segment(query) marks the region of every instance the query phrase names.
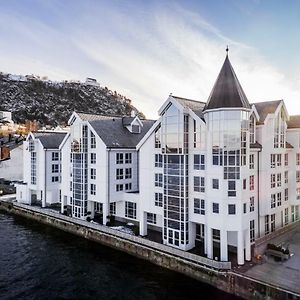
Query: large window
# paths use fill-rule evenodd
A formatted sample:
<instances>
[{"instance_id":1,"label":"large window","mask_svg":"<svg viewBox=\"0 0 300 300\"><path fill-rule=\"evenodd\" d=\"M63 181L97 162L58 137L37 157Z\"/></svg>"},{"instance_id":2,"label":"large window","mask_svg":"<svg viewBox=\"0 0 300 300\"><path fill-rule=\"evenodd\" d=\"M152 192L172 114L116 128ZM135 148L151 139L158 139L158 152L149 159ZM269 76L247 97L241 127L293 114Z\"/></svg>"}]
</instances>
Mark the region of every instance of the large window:
<instances>
[{"instance_id":1,"label":"large window","mask_svg":"<svg viewBox=\"0 0 300 300\"><path fill-rule=\"evenodd\" d=\"M58 173L59 171L59 165L57 164L53 164L52 167L52 173Z\"/></svg>"},{"instance_id":2,"label":"large window","mask_svg":"<svg viewBox=\"0 0 300 300\"><path fill-rule=\"evenodd\" d=\"M91 167L91 171L90 175L91 179L96 179L96 169L92 168Z\"/></svg>"},{"instance_id":3,"label":"large window","mask_svg":"<svg viewBox=\"0 0 300 300\"><path fill-rule=\"evenodd\" d=\"M276 206L276 194L271 194L271 208L275 208Z\"/></svg>"},{"instance_id":4,"label":"large window","mask_svg":"<svg viewBox=\"0 0 300 300\"><path fill-rule=\"evenodd\" d=\"M147 213L147 223L152 224L156 224L156 214L152 213Z\"/></svg>"},{"instance_id":5,"label":"large window","mask_svg":"<svg viewBox=\"0 0 300 300\"><path fill-rule=\"evenodd\" d=\"M299 183L300 181L300 171L296 171L296 182Z\"/></svg>"},{"instance_id":6,"label":"large window","mask_svg":"<svg viewBox=\"0 0 300 300\"><path fill-rule=\"evenodd\" d=\"M136 203L126 201L125 204L125 217L127 218L136 219Z\"/></svg>"},{"instance_id":7,"label":"large window","mask_svg":"<svg viewBox=\"0 0 300 300\"><path fill-rule=\"evenodd\" d=\"M132 162L132 153L125 153L125 164L131 164Z\"/></svg>"},{"instance_id":8,"label":"large window","mask_svg":"<svg viewBox=\"0 0 300 300\"><path fill-rule=\"evenodd\" d=\"M286 127L287 129L286 123L286 119L283 108L281 110L277 117L275 118L274 123L274 148L285 148L286 132Z\"/></svg>"},{"instance_id":9,"label":"large window","mask_svg":"<svg viewBox=\"0 0 300 300\"><path fill-rule=\"evenodd\" d=\"M200 192L204 193L205 191L205 179L204 177L194 176L194 191L196 192Z\"/></svg>"},{"instance_id":10,"label":"large window","mask_svg":"<svg viewBox=\"0 0 300 300\"><path fill-rule=\"evenodd\" d=\"M213 213L219 213L219 203L212 203L212 207Z\"/></svg>"},{"instance_id":11,"label":"large window","mask_svg":"<svg viewBox=\"0 0 300 300\"><path fill-rule=\"evenodd\" d=\"M212 179L212 188L215 189L219 189L219 180L217 179Z\"/></svg>"},{"instance_id":12,"label":"large window","mask_svg":"<svg viewBox=\"0 0 300 300\"><path fill-rule=\"evenodd\" d=\"M131 179L132 177L132 168L126 168L125 171L125 179Z\"/></svg>"},{"instance_id":13,"label":"large window","mask_svg":"<svg viewBox=\"0 0 300 300\"><path fill-rule=\"evenodd\" d=\"M96 139L94 134L91 130L90 133L90 144L91 148L96 148Z\"/></svg>"},{"instance_id":14,"label":"large window","mask_svg":"<svg viewBox=\"0 0 300 300\"><path fill-rule=\"evenodd\" d=\"M194 157L194 169L197 170L205 170L205 155L203 155L195 154Z\"/></svg>"},{"instance_id":15,"label":"large window","mask_svg":"<svg viewBox=\"0 0 300 300\"><path fill-rule=\"evenodd\" d=\"M251 175L249 178L249 187L250 191L254 190L254 175Z\"/></svg>"},{"instance_id":16,"label":"large window","mask_svg":"<svg viewBox=\"0 0 300 300\"><path fill-rule=\"evenodd\" d=\"M288 201L289 196L288 189L287 187L284 191L284 200L287 201Z\"/></svg>"},{"instance_id":17,"label":"large window","mask_svg":"<svg viewBox=\"0 0 300 300\"><path fill-rule=\"evenodd\" d=\"M116 202L112 202L111 204L110 202L110 214L112 215L116 215Z\"/></svg>"},{"instance_id":18,"label":"large window","mask_svg":"<svg viewBox=\"0 0 300 300\"><path fill-rule=\"evenodd\" d=\"M271 232L274 232L275 230L275 214L272 214L271 217Z\"/></svg>"},{"instance_id":19,"label":"large window","mask_svg":"<svg viewBox=\"0 0 300 300\"><path fill-rule=\"evenodd\" d=\"M254 164L255 166L254 161L254 154L251 154L249 157L249 167L250 169L254 169Z\"/></svg>"},{"instance_id":20,"label":"large window","mask_svg":"<svg viewBox=\"0 0 300 300\"><path fill-rule=\"evenodd\" d=\"M122 153L116 153L116 164L123 164L124 162L124 154Z\"/></svg>"},{"instance_id":21,"label":"large window","mask_svg":"<svg viewBox=\"0 0 300 300\"><path fill-rule=\"evenodd\" d=\"M229 204L228 207L228 214L231 215L235 215L236 213L236 205L234 204Z\"/></svg>"},{"instance_id":22,"label":"large window","mask_svg":"<svg viewBox=\"0 0 300 300\"><path fill-rule=\"evenodd\" d=\"M289 220L288 209L289 208L285 208L284 213L284 218L285 222L284 220L285 225L288 225Z\"/></svg>"},{"instance_id":23,"label":"large window","mask_svg":"<svg viewBox=\"0 0 300 300\"><path fill-rule=\"evenodd\" d=\"M52 152L52 161L58 161L59 159L59 152Z\"/></svg>"},{"instance_id":24,"label":"large window","mask_svg":"<svg viewBox=\"0 0 300 300\"><path fill-rule=\"evenodd\" d=\"M249 208L250 212L253 212L255 207L254 202L254 196L253 196L251 197L250 198L250 207Z\"/></svg>"},{"instance_id":25,"label":"large window","mask_svg":"<svg viewBox=\"0 0 300 300\"><path fill-rule=\"evenodd\" d=\"M271 188L275 188L276 184L276 174L271 174Z\"/></svg>"},{"instance_id":26,"label":"large window","mask_svg":"<svg viewBox=\"0 0 300 300\"><path fill-rule=\"evenodd\" d=\"M287 166L288 166L288 153L285 153L284 156L284 165Z\"/></svg>"},{"instance_id":27,"label":"large window","mask_svg":"<svg viewBox=\"0 0 300 300\"><path fill-rule=\"evenodd\" d=\"M163 205L163 194L161 193L155 193L155 206L162 207Z\"/></svg>"},{"instance_id":28,"label":"large window","mask_svg":"<svg viewBox=\"0 0 300 300\"><path fill-rule=\"evenodd\" d=\"M163 158L161 154L155 154L155 167L162 167L163 163Z\"/></svg>"},{"instance_id":29,"label":"large window","mask_svg":"<svg viewBox=\"0 0 300 300\"><path fill-rule=\"evenodd\" d=\"M162 187L163 185L163 175L161 174L156 173L155 176L155 186L158 187Z\"/></svg>"},{"instance_id":30,"label":"large window","mask_svg":"<svg viewBox=\"0 0 300 300\"><path fill-rule=\"evenodd\" d=\"M155 148L161 148L161 125L159 125L159 126L155 131Z\"/></svg>"},{"instance_id":31,"label":"large window","mask_svg":"<svg viewBox=\"0 0 300 300\"><path fill-rule=\"evenodd\" d=\"M194 213L197 214L205 215L205 201L204 199L194 198Z\"/></svg>"},{"instance_id":32,"label":"large window","mask_svg":"<svg viewBox=\"0 0 300 300\"><path fill-rule=\"evenodd\" d=\"M284 174L284 181L286 185L288 182L288 171L285 171Z\"/></svg>"},{"instance_id":33,"label":"large window","mask_svg":"<svg viewBox=\"0 0 300 300\"><path fill-rule=\"evenodd\" d=\"M36 152L31 152L31 184L36 184Z\"/></svg>"},{"instance_id":34,"label":"large window","mask_svg":"<svg viewBox=\"0 0 300 300\"><path fill-rule=\"evenodd\" d=\"M250 241L252 244L255 240L255 222L254 220L250 220Z\"/></svg>"},{"instance_id":35,"label":"large window","mask_svg":"<svg viewBox=\"0 0 300 300\"><path fill-rule=\"evenodd\" d=\"M229 180L228 183L228 197L235 197L236 195L236 182L233 180Z\"/></svg>"},{"instance_id":36,"label":"large window","mask_svg":"<svg viewBox=\"0 0 300 300\"><path fill-rule=\"evenodd\" d=\"M296 153L296 165L300 165L300 153Z\"/></svg>"},{"instance_id":37,"label":"large window","mask_svg":"<svg viewBox=\"0 0 300 300\"><path fill-rule=\"evenodd\" d=\"M281 173L278 173L277 176L277 187L281 187Z\"/></svg>"},{"instance_id":38,"label":"large window","mask_svg":"<svg viewBox=\"0 0 300 300\"><path fill-rule=\"evenodd\" d=\"M277 206L281 206L282 204L282 195L280 191L278 194L277 192Z\"/></svg>"},{"instance_id":39,"label":"large window","mask_svg":"<svg viewBox=\"0 0 300 300\"><path fill-rule=\"evenodd\" d=\"M265 218L265 235L269 234L269 215L266 215Z\"/></svg>"},{"instance_id":40,"label":"large window","mask_svg":"<svg viewBox=\"0 0 300 300\"><path fill-rule=\"evenodd\" d=\"M118 180L122 180L124 177L124 173L123 169L116 169L116 179Z\"/></svg>"},{"instance_id":41,"label":"large window","mask_svg":"<svg viewBox=\"0 0 300 300\"><path fill-rule=\"evenodd\" d=\"M96 195L96 185L94 184L90 184L90 191L91 195Z\"/></svg>"},{"instance_id":42,"label":"large window","mask_svg":"<svg viewBox=\"0 0 300 300\"><path fill-rule=\"evenodd\" d=\"M90 163L92 164L96 164L96 153L90 153Z\"/></svg>"}]
</instances>

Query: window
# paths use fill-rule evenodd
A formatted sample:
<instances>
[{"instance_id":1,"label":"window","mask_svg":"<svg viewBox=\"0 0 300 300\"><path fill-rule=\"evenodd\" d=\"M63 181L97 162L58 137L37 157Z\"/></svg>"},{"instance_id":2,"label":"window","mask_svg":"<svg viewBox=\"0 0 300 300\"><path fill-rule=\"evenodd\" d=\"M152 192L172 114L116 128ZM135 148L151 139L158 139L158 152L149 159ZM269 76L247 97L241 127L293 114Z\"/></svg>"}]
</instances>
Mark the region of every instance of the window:
<instances>
[{"instance_id":1,"label":"window","mask_svg":"<svg viewBox=\"0 0 300 300\"><path fill-rule=\"evenodd\" d=\"M90 184L90 191L91 195L96 195L96 185L94 184Z\"/></svg>"},{"instance_id":2,"label":"window","mask_svg":"<svg viewBox=\"0 0 300 300\"><path fill-rule=\"evenodd\" d=\"M156 173L155 176L155 186L158 187L162 187L163 185L163 175L161 174Z\"/></svg>"},{"instance_id":3,"label":"window","mask_svg":"<svg viewBox=\"0 0 300 300\"><path fill-rule=\"evenodd\" d=\"M255 222L254 220L250 220L250 241L252 244L255 240Z\"/></svg>"},{"instance_id":4,"label":"window","mask_svg":"<svg viewBox=\"0 0 300 300\"><path fill-rule=\"evenodd\" d=\"M300 181L300 171L296 171L296 182L299 183Z\"/></svg>"},{"instance_id":5,"label":"window","mask_svg":"<svg viewBox=\"0 0 300 300\"><path fill-rule=\"evenodd\" d=\"M59 182L59 176L52 176L52 182Z\"/></svg>"},{"instance_id":6,"label":"window","mask_svg":"<svg viewBox=\"0 0 300 300\"><path fill-rule=\"evenodd\" d=\"M250 191L254 190L254 175L251 175L249 178L249 185Z\"/></svg>"},{"instance_id":7,"label":"window","mask_svg":"<svg viewBox=\"0 0 300 300\"><path fill-rule=\"evenodd\" d=\"M250 200L249 211L252 212L254 211L254 206L255 208L254 203L254 196L250 197Z\"/></svg>"},{"instance_id":8,"label":"window","mask_svg":"<svg viewBox=\"0 0 300 300\"><path fill-rule=\"evenodd\" d=\"M282 160L281 154L277 154L277 166L280 167L281 165L281 158Z\"/></svg>"},{"instance_id":9,"label":"window","mask_svg":"<svg viewBox=\"0 0 300 300\"><path fill-rule=\"evenodd\" d=\"M125 179L131 179L132 177L132 169L130 168L126 168L125 171Z\"/></svg>"},{"instance_id":10,"label":"window","mask_svg":"<svg viewBox=\"0 0 300 300\"><path fill-rule=\"evenodd\" d=\"M112 202L111 204L110 202L110 214L112 215L116 215L116 202Z\"/></svg>"},{"instance_id":11,"label":"window","mask_svg":"<svg viewBox=\"0 0 300 300\"><path fill-rule=\"evenodd\" d=\"M236 195L236 182L233 180L229 180L228 183L228 197L235 197Z\"/></svg>"},{"instance_id":12,"label":"window","mask_svg":"<svg viewBox=\"0 0 300 300\"><path fill-rule=\"evenodd\" d=\"M300 188L297 188L296 191L296 199L299 200L300 200Z\"/></svg>"},{"instance_id":13,"label":"window","mask_svg":"<svg viewBox=\"0 0 300 300\"><path fill-rule=\"evenodd\" d=\"M286 185L288 182L288 171L285 171L284 174L284 179Z\"/></svg>"},{"instance_id":14,"label":"window","mask_svg":"<svg viewBox=\"0 0 300 300\"><path fill-rule=\"evenodd\" d=\"M213 213L219 213L219 204L217 203L212 203L213 209Z\"/></svg>"},{"instance_id":15,"label":"window","mask_svg":"<svg viewBox=\"0 0 300 300\"><path fill-rule=\"evenodd\" d=\"M103 204L98 202L94 202L94 210L96 213L100 213L103 212Z\"/></svg>"},{"instance_id":16,"label":"window","mask_svg":"<svg viewBox=\"0 0 300 300\"><path fill-rule=\"evenodd\" d=\"M285 153L284 156L284 165L287 166L288 166L288 153Z\"/></svg>"},{"instance_id":17,"label":"window","mask_svg":"<svg viewBox=\"0 0 300 300\"><path fill-rule=\"evenodd\" d=\"M278 194L277 192L277 206L281 206L282 202L282 195L280 191Z\"/></svg>"},{"instance_id":18,"label":"window","mask_svg":"<svg viewBox=\"0 0 300 300\"><path fill-rule=\"evenodd\" d=\"M212 150L213 160L213 165L218 165L222 166L223 164L223 160L222 151L223 153L222 149L217 148L213 148Z\"/></svg>"},{"instance_id":19,"label":"window","mask_svg":"<svg viewBox=\"0 0 300 300\"><path fill-rule=\"evenodd\" d=\"M205 178L203 177L195 176L194 179L194 191L196 192L200 192L204 193L205 191Z\"/></svg>"},{"instance_id":20,"label":"window","mask_svg":"<svg viewBox=\"0 0 300 300\"><path fill-rule=\"evenodd\" d=\"M285 208L284 212L285 220L285 225L287 225L289 221L288 210L288 208Z\"/></svg>"},{"instance_id":21,"label":"window","mask_svg":"<svg viewBox=\"0 0 300 300\"><path fill-rule=\"evenodd\" d=\"M96 179L96 169L92 168L91 169L91 174L90 172L91 176L90 174L91 178L92 179Z\"/></svg>"},{"instance_id":22,"label":"window","mask_svg":"<svg viewBox=\"0 0 300 300\"><path fill-rule=\"evenodd\" d=\"M136 219L136 203L126 201L125 204L125 217L127 218Z\"/></svg>"},{"instance_id":23,"label":"window","mask_svg":"<svg viewBox=\"0 0 300 300\"><path fill-rule=\"evenodd\" d=\"M247 213L247 204L245 203L243 203L243 212L244 214Z\"/></svg>"},{"instance_id":24,"label":"window","mask_svg":"<svg viewBox=\"0 0 300 300\"><path fill-rule=\"evenodd\" d=\"M91 130L90 133L90 144L91 148L96 148L96 139L94 134Z\"/></svg>"},{"instance_id":25,"label":"window","mask_svg":"<svg viewBox=\"0 0 300 300\"><path fill-rule=\"evenodd\" d=\"M265 235L269 234L269 215L266 215L265 218Z\"/></svg>"},{"instance_id":26,"label":"window","mask_svg":"<svg viewBox=\"0 0 300 300\"><path fill-rule=\"evenodd\" d=\"M275 208L276 206L276 194L271 194L271 208Z\"/></svg>"},{"instance_id":27,"label":"window","mask_svg":"<svg viewBox=\"0 0 300 300\"><path fill-rule=\"evenodd\" d=\"M92 164L96 164L96 153L91 153L90 156L90 163Z\"/></svg>"},{"instance_id":28,"label":"window","mask_svg":"<svg viewBox=\"0 0 300 300\"><path fill-rule=\"evenodd\" d=\"M163 205L163 194L161 193L155 193L155 206L162 207Z\"/></svg>"},{"instance_id":29,"label":"window","mask_svg":"<svg viewBox=\"0 0 300 300\"><path fill-rule=\"evenodd\" d=\"M293 204L291 207L291 222L294 222L295 220L295 207Z\"/></svg>"},{"instance_id":30,"label":"window","mask_svg":"<svg viewBox=\"0 0 300 300\"><path fill-rule=\"evenodd\" d=\"M132 162L132 153L125 153L125 164L131 164Z\"/></svg>"},{"instance_id":31,"label":"window","mask_svg":"<svg viewBox=\"0 0 300 300\"><path fill-rule=\"evenodd\" d=\"M161 154L155 154L155 167L162 167L162 162L163 158Z\"/></svg>"},{"instance_id":32,"label":"window","mask_svg":"<svg viewBox=\"0 0 300 300\"><path fill-rule=\"evenodd\" d=\"M278 173L277 176L277 187L281 187L281 173Z\"/></svg>"},{"instance_id":33,"label":"window","mask_svg":"<svg viewBox=\"0 0 300 300\"><path fill-rule=\"evenodd\" d=\"M156 224L156 214L151 213L147 213L147 223L154 224Z\"/></svg>"},{"instance_id":34,"label":"window","mask_svg":"<svg viewBox=\"0 0 300 300\"><path fill-rule=\"evenodd\" d=\"M271 154L271 168L275 168L276 164L276 154Z\"/></svg>"},{"instance_id":35,"label":"window","mask_svg":"<svg viewBox=\"0 0 300 300\"><path fill-rule=\"evenodd\" d=\"M288 201L289 196L288 193L288 189L287 187L284 191L284 200L287 201Z\"/></svg>"},{"instance_id":36,"label":"window","mask_svg":"<svg viewBox=\"0 0 300 300\"><path fill-rule=\"evenodd\" d=\"M249 134L250 139L250 143L252 144L255 143L255 118L252 114L249 121L249 130L250 136Z\"/></svg>"},{"instance_id":37,"label":"window","mask_svg":"<svg viewBox=\"0 0 300 300\"><path fill-rule=\"evenodd\" d=\"M215 189L219 189L219 180L217 179L212 179L212 188Z\"/></svg>"},{"instance_id":38,"label":"window","mask_svg":"<svg viewBox=\"0 0 300 300\"><path fill-rule=\"evenodd\" d=\"M300 153L296 153L296 165L300 165Z\"/></svg>"},{"instance_id":39,"label":"window","mask_svg":"<svg viewBox=\"0 0 300 300\"><path fill-rule=\"evenodd\" d=\"M204 199L194 198L194 213L197 214L205 215L205 203Z\"/></svg>"},{"instance_id":40,"label":"window","mask_svg":"<svg viewBox=\"0 0 300 300\"><path fill-rule=\"evenodd\" d=\"M116 153L116 164L123 164L124 162L124 157L123 153Z\"/></svg>"},{"instance_id":41,"label":"window","mask_svg":"<svg viewBox=\"0 0 300 300\"><path fill-rule=\"evenodd\" d=\"M271 188L275 188L276 184L276 174L271 174Z\"/></svg>"},{"instance_id":42,"label":"window","mask_svg":"<svg viewBox=\"0 0 300 300\"><path fill-rule=\"evenodd\" d=\"M69 185L70 187L70 191L72 191L72 181L71 180Z\"/></svg>"},{"instance_id":43,"label":"window","mask_svg":"<svg viewBox=\"0 0 300 300\"><path fill-rule=\"evenodd\" d=\"M122 191L123 191L123 184L117 184L116 186L116 190L117 192Z\"/></svg>"},{"instance_id":44,"label":"window","mask_svg":"<svg viewBox=\"0 0 300 300\"><path fill-rule=\"evenodd\" d=\"M295 220L298 220L299 218L299 205L296 205L295 208Z\"/></svg>"},{"instance_id":45,"label":"window","mask_svg":"<svg viewBox=\"0 0 300 300\"><path fill-rule=\"evenodd\" d=\"M247 180L245 179L243 179L243 189L246 190L247 186Z\"/></svg>"},{"instance_id":46,"label":"window","mask_svg":"<svg viewBox=\"0 0 300 300\"><path fill-rule=\"evenodd\" d=\"M59 159L59 152L52 152L52 161L58 161Z\"/></svg>"},{"instance_id":47,"label":"window","mask_svg":"<svg viewBox=\"0 0 300 300\"><path fill-rule=\"evenodd\" d=\"M254 169L254 154L251 154L249 157L249 167L250 169Z\"/></svg>"},{"instance_id":48,"label":"window","mask_svg":"<svg viewBox=\"0 0 300 300\"><path fill-rule=\"evenodd\" d=\"M194 157L194 169L197 170L205 170L205 155L201 155L195 154Z\"/></svg>"},{"instance_id":49,"label":"window","mask_svg":"<svg viewBox=\"0 0 300 300\"><path fill-rule=\"evenodd\" d=\"M132 183L126 183L125 186L125 190L127 191L132 189Z\"/></svg>"},{"instance_id":50,"label":"window","mask_svg":"<svg viewBox=\"0 0 300 300\"><path fill-rule=\"evenodd\" d=\"M228 207L228 214L231 215L235 215L236 213L236 208L235 204L229 204Z\"/></svg>"},{"instance_id":51,"label":"window","mask_svg":"<svg viewBox=\"0 0 300 300\"><path fill-rule=\"evenodd\" d=\"M57 164L53 164L52 167L52 173L58 173L59 171L59 165Z\"/></svg>"},{"instance_id":52,"label":"window","mask_svg":"<svg viewBox=\"0 0 300 300\"><path fill-rule=\"evenodd\" d=\"M159 124L159 126L155 131L155 148L161 148L161 127Z\"/></svg>"},{"instance_id":53,"label":"window","mask_svg":"<svg viewBox=\"0 0 300 300\"><path fill-rule=\"evenodd\" d=\"M214 240L220 240L220 230L214 229L212 229L212 236Z\"/></svg>"},{"instance_id":54,"label":"window","mask_svg":"<svg viewBox=\"0 0 300 300\"><path fill-rule=\"evenodd\" d=\"M272 214L271 217L271 232L274 232L275 230L275 214Z\"/></svg>"},{"instance_id":55,"label":"window","mask_svg":"<svg viewBox=\"0 0 300 300\"><path fill-rule=\"evenodd\" d=\"M122 180L124 177L124 173L123 169L116 169L116 179L118 180Z\"/></svg>"}]
</instances>

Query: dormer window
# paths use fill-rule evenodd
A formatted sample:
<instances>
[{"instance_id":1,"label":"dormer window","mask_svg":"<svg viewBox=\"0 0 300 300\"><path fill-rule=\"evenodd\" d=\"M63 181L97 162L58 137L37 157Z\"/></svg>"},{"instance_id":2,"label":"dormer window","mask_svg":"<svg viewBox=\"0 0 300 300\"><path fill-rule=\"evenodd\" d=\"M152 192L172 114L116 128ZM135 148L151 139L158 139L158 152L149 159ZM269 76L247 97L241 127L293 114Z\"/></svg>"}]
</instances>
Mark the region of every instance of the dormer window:
<instances>
[{"instance_id":1,"label":"dormer window","mask_svg":"<svg viewBox=\"0 0 300 300\"><path fill-rule=\"evenodd\" d=\"M135 133L140 133L141 129L139 125L132 125L131 128L132 126L132 131L130 132Z\"/></svg>"},{"instance_id":2,"label":"dormer window","mask_svg":"<svg viewBox=\"0 0 300 300\"><path fill-rule=\"evenodd\" d=\"M136 134L142 133L141 132L141 128L142 130L143 125L141 121L138 117L139 116L134 116L136 117L123 117L122 120L123 126L128 129L131 133Z\"/></svg>"}]
</instances>

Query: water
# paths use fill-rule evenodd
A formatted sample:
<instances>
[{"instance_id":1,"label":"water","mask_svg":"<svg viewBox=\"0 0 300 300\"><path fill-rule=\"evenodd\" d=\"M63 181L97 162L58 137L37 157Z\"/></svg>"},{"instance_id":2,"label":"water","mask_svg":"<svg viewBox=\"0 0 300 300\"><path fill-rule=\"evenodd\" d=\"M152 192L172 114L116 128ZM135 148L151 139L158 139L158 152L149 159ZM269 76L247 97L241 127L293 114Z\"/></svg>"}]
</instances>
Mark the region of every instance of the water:
<instances>
[{"instance_id":1,"label":"water","mask_svg":"<svg viewBox=\"0 0 300 300\"><path fill-rule=\"evenodd\" d=\"M239 299L219 291L209 286L179 274L160 268L149 263L135 258L123 253L60 231L50 227L18 217L0 213L0 300L35 299L107 299L111 300L124 299L141 299L145 300L164 299Z\"/></svg>"}]
</instances>

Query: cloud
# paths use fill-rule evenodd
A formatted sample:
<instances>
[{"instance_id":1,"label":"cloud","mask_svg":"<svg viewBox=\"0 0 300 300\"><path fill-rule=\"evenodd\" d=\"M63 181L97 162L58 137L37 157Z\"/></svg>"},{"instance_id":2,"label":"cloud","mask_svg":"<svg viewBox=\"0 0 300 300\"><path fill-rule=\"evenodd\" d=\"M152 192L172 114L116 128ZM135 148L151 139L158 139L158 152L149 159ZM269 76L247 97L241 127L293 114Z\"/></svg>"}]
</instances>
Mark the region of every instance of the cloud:
<instances>
[{"instance_id":1,"label":"cloud","mask_svg":"<svg viewBox=\"0 0 300 300\"><path fill-rule=\"evenodd\" d=\"M225 47L229 43L231 61L248 97L251 102L285 98L289 112L300 113L300 108L296 103L300 96L299 85L299 76L289 77L268 63L266 58L260 55L258 50L224 35L222 31L196 13L187 10L176 4L153 5L144 10L129 4L123 7L116 7L112 5L98 6L96 2L89 2L76 8L76 15L68 15L67 10L52 10L56 15L58 27L53 24L49 25L33 19L23 18L19 19L10 17L11 27L8 31L13 32L15 36L26 36L22 40L25 49L24 53L16 55L21 49L11 55L8 51L0 56L0 67L11 68L11 72L18 70L23 73L41 73L55 79L83 79L88 76L96 77L100 83L133 99L133 103L150 118L156 118L158 110L170 93L184 97L206 101L225 57Z\"/></svg>"}]
</instances>

